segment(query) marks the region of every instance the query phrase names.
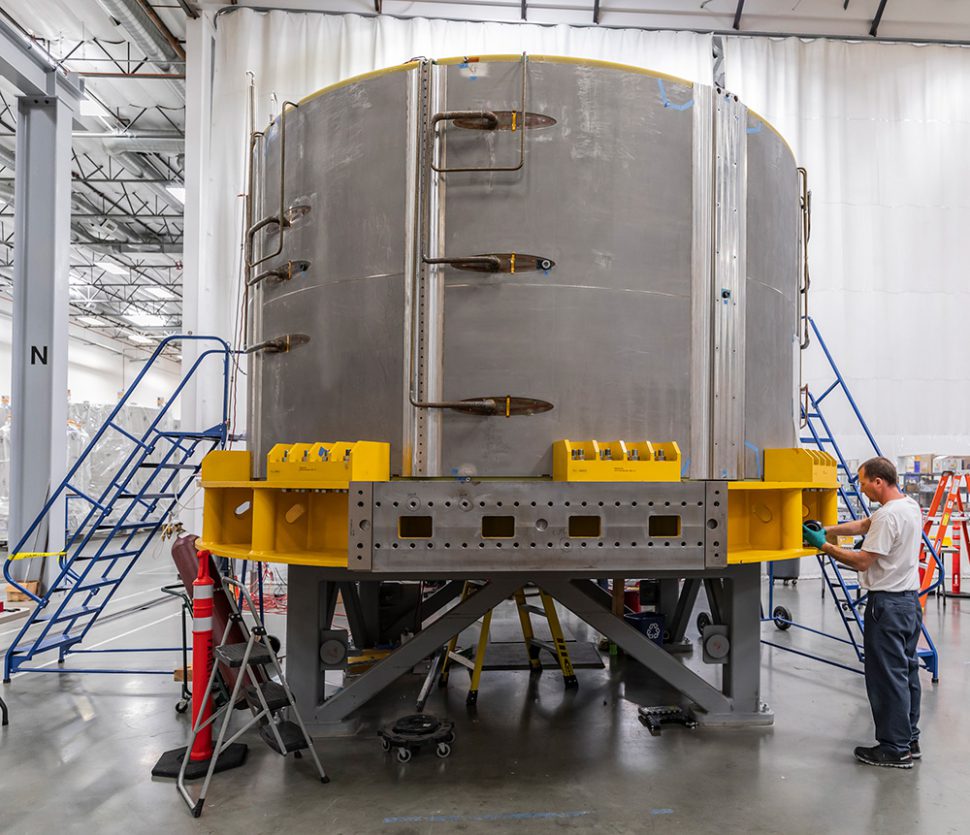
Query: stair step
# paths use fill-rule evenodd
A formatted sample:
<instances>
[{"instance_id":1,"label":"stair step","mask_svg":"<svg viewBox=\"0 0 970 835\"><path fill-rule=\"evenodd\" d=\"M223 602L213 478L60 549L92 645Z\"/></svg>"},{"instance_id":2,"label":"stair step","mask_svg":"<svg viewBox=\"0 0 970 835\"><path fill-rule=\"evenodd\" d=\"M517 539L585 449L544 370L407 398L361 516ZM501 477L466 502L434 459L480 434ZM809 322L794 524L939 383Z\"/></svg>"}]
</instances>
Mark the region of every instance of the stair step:
<instances>
[{"instance_id":1,"label":"stair step","mask_svg":"<svg viewBox=\"0 0 970 835\"><path fill-rule=\"evenodd\" d=\"M11 650L14 655L30 655L49 650L72 645L80 641L80 637L69 636L63 633L57 635L47 636L40 640L36 640L25 644Z\"/></svg>"},{"instance_id":2,"label":"stair step","mask_svg":"<svg viewBox=\"0 0 970 835\"><path fill-rule=\"evenodd\" d=\"M50 621L56 623L81 617L99 612L101 607L90 607L82 606L69 609L66 609L59 614L56 613L56 609L49 614L44 614L38 615L35 619L36 622L46 622Z\"/></svg>"},{"instance_id":3,"label":"stair step","mask_svg":"<svg viewBox=\"0 0 970 835\"><path fill-rule=\"evenodd\" d=\"M285 750L281 751L271 727L267 724L260 727L260 735L273 750L283 755L304 750L309 746L299 726L295 722L284 721L277 724L276 728L283 742Z\"/></svg>"},{"instance_id":4,"label":"stair step","mask_svg":"<svg viewBox=\"0 0 970 835\"><path fill-rule=\"evenodd\" d=\"M213 653L218 661L232 668L238 668L242 666L247 646L246 642L226 645L214 648ZM271 657L267 648L259 642L254 642L248 662L249 665L261 665L271 663Z\"/></svg>"},{"instance_id":5,"label":"stair step","mask_svg":"<svg viewBox=\"0 0 970 835\"><path fill-rule=\"evenodd\" d=\"M113 585L120 583L120 578L107 578L91 583L72 587L74 592L89 591Z\"/></svg>"},{"instance_id":6,"label":"stair step","mask_svg":"<svg viewBox=\"0 0 970 835\"><path fill-rule=\"evenodd\" d=\"M178 497L178 493L132 493L127 492L119 494L119 498L134 499L173 499Z\"/></svg>"},{"instance_id":7,"label":"stair step","mask_svg":"<svg viewBox=\"0 0 970 835\"><path fill-rule=\"evenodd\" d=\"M257 688L261 691L269 709L274 712L290 705L291 703L282 685L273 681L268 681L259 684ZM246 692L248 697L253 705L260 705L256 686L250 686Z\"/></svg>"},{"instance_id":8,"label":"stair step","mask_svg":"<svg viewBox=\"0 0 970 835\"><path fill-rule=\"evenodd\" d=\"M195 464L175 464L156 462L142 462L137 465L141 468L163 469L184 470L197 470L199 465Z\"/></svg>"},{"instance_id":9,"label":"stair step","mask_svg":"<svg viewBox=\"0 0 970 835\"><path fill-rule=\"evenodd\" d=\"M523 605L521 608L530 613L535 614L539 616L546 617L546 613L543 607L530 604Z\"/></svg>"},{"instance_id":10,"label":"stair step","mask_svg":"<svg viewBox=\"0 0 970 835\"><path fill-rule=\"evenodd\" d=\"M138 555L142 552L139 550L128 550L130 551L111 552L103 554L91 553L93 554L81 554L77 555L72 558L81 561L98 561L123 558Z\"/></svg>"},{"instance_id":11,"label":"stair step","mask_svg":"<svg viewBox=\"0 0 970 835\"><path fill-rule=\"evenodd\" d=\"M529 641L531 645L545 650L556 656L557 654L556 648L554 644L550 642L533 638Z\"/></svg>"},{"instance_id":12,"label":"stair step","mask_svg":"<svg viewBox=\"0 0 970 835\"><path fill-rule=\"evenodd\" d=\"M114 524L109 524L100 525L94 530L112 530L135 529L143 529L155 527L164 523L163 519L157 520L149 520L134 522L125 522Z\"/></svg>"}]
</instances>

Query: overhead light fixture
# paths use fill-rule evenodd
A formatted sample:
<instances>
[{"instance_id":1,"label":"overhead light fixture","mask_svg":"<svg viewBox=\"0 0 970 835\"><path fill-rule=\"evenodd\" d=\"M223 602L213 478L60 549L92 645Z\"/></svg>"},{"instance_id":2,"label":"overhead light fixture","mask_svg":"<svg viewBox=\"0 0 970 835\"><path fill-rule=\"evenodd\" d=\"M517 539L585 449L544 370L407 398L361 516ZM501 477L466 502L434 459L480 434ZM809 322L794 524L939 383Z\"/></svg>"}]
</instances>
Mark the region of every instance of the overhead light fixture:
<instances>
[{"instance_id":1,"label":"overhead light fixture","mask_svg":"<svg viewBox=\"0 0 970 835\"><path fill-rule=\"evenodd\" d=\"M185 201L185 187L181 184L173 183L175 184L166 184L165 189L184 205Z\"/></svg>"},{"instance_id":2,"label":"overhead light fixture","mask_svg":"<svg viewBox=\"0 0 970 835\"><path fill-rule=\"evenodd\" d=\"M133 332L128 332L127 337L131 342L142 345L152 344L155 340Z\"/></svg>"},{"instance_id":3,"label":"overhead light fixture","mask_svg":"<svg viewBox=\"0 0 970 835\"><path fill-rule=\"evenodd\" d=\"M144 293L154 299L159 300L168 300L175 299L176 295L165 287L153 286L151 287L145 287L141 288Z\"/></svg>"},{"instance_id":4,"label":"overhead light fixture","mask_svg":"<svg viewBox=\"0 0 970 835\"><path fill-rule=\"evenodd\" d=\"M123 314L123 317L134 325L144 328L151 327L163 327L166 323L166 318L161 316L144 312L132 312Z\"/></svg>"},{"instance_id":5,"label":"overhead light fixture","mask_svg":"<svg viewBox=\"0 0 970 835\"><path fill-rule=\"evenodd\" d=\"M95 262L95 265L108 272L114 275L123 276L129 274L129 269L109 260L103 260Z\"/></svg>"},{"instance_id":6,"label":"overhead light fixture","mask_svg":"<svg viewBox=\"0 0 970 835\"><path fill-rule=\"evenodd\" d=\"M78 316L76 319L77 322L90 326L101 326L105 323L97 317L84 315L85 316Z\"/></svg>"}]
</instances>

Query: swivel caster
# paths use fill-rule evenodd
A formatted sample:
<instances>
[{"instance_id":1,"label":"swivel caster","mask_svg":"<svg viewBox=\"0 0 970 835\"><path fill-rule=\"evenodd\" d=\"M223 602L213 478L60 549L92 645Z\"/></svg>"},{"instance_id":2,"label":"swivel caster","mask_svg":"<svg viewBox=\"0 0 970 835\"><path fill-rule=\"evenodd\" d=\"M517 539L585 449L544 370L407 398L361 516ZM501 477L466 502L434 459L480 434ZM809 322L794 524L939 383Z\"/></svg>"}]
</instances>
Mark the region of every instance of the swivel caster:
<instances>
[{"instance_id":1,"label":"swivel caster","mask_svg":"<svg viewBox=\"0 0 970 835\"><path fill-rule=\"evenodd\" d=\"M775 626L780 630L785 631L791 627L792 616L790 611L786 608L782 606L776 606L772 613Z\"/></svg>"}]
</instances>

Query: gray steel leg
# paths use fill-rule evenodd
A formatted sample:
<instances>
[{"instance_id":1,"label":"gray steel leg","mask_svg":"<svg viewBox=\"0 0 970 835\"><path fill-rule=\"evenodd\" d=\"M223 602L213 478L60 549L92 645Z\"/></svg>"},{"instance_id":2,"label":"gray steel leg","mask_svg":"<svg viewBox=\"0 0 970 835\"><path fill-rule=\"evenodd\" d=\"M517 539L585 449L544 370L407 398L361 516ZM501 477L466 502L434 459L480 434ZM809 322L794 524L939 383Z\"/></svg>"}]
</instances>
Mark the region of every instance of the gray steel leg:
<instances>
[{"instance_id":1,"label":"gray steel leg","mask_svg":"<svg viewBox=\"0 0 970 835\"><path fill-rule=\"evenodd\" d=\"M724 695L674 658L648 638L596 602L583 586L592 583L587 580L543 580L544 589L578 617L606 636L630 655L673 687L687 696L706 712L717 714L730 713L732 704Z\"/></svg>"},{"instance_id":2,"label":"gray steel leg","mask_svg":"<svg viewBox=\"0 0 970 835\"><path fill-rule=\"evenodd\" d=\"M323 579L321 569L306 566L292 565L288 567L288 588L286 630L286 677L297 702L300 706L314 706L324 698L324 674L319 656L320 630L328 628L332 618L336 589L334 584Z\"/></svg>"},{"instance_id":3,"label":"gray steel leg","mask_svg":"<svg viewBox=\"0 0 970 835\"><path fill-rule=\"evenodd\" d=\"M445 613L437 620L317 708L312 721L319 723L339 722L439 648L453 636L461 632L510 595L523 584L523 579L505 578L490 581L470 597Z\"/></svg>"},{"instance_id":4,"label":"gray steel leg","mask_svg":"<svg viewBox=\"0 0 970 835\"><path fill-rule=\"evenodd\" d=\"M760 708L760 590L760 565L745 565L734 568L725 582L727 592L724 609L725 622L728 626L731 649L728 661L723 670L723 691L732 700L736 712L758 712Z\"/></svg>"}]
</instances>

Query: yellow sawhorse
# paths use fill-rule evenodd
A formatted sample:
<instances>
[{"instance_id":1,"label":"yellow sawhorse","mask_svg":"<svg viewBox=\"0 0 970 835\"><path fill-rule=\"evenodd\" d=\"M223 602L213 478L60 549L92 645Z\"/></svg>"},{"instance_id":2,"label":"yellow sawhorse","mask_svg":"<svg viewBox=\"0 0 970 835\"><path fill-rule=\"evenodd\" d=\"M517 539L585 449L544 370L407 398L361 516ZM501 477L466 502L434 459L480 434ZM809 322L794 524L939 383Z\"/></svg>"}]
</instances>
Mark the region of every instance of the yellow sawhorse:
<instances>
[{"instance_id":1,"label":"yellow sawhorse","mask_svg":"<svg viewBox=\"0 0 970 835\"><path fill-rule=\"evenodd\" d=\"M513 595L516 605L531 672L542 672L542 665L539 654L543 649L551 653L556 659L566 687L578 687L578 681L571 663L562 629L552 597L539 588L530 585L518 589ZM447 646L438 680L439 688L447 685L451 662L457 663L471 670L471 679L466 704L473 705L477 703L480 681L489 639L490 625L494 608L483 615L480 634L474 659L470 660L457 652L458 635L454 636ZM552 643L535 638L531 619L532 614L544 617L549 625ZM473 594L480 585L474 581L465 581L461 597L462 602ZM542 604L541 608L528 602L529 597L538 597ZM535 589L528 593L526 589Z\"/></svg>"}]
</instances>

